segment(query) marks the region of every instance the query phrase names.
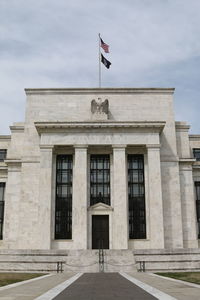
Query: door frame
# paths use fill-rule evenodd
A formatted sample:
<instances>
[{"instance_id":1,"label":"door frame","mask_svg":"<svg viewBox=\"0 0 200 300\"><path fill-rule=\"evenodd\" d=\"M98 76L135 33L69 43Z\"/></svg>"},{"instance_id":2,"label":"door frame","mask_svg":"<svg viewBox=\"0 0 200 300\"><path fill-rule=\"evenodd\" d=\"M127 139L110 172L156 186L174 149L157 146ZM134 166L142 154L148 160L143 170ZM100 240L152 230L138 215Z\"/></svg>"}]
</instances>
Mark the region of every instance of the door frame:
<instances>
[{"instance_id":1,"label":"door frame","mask_svg":"<svg viewBox=\"0 0 200 300\"><path fill-rule=\"evenodd\" d=\"M113 244L112 239L112 222L113 208L103 203L98 203L88 208L88 244L87 248L90 249L92 249L92 216L95 215L108 215L109 217L109 249L113 249L112 244Z\"/></svg>"}]
</instances>

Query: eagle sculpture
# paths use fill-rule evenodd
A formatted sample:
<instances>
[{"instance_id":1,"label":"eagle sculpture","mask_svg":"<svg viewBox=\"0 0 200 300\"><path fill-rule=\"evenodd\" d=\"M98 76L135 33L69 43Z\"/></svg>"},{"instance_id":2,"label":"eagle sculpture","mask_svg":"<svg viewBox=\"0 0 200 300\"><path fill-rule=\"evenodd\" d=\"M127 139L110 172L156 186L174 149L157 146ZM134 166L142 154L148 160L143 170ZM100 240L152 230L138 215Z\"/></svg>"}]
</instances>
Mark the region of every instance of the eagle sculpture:
<instances>
[{"instance_id":1,"label":"eagle sculpture","mask_svg":"<svg viewBox=\"0 0 200 300\"><path fill-rule=\"evenodd\" d=\"M100 114L103 113L108 114L109 110L109 104L108 99L105 99L102 103L102 99L100 98L98 98L97 102L94 98L91 102L91 111L94 115L96 113Z\"/></svg>"}]
</instances>

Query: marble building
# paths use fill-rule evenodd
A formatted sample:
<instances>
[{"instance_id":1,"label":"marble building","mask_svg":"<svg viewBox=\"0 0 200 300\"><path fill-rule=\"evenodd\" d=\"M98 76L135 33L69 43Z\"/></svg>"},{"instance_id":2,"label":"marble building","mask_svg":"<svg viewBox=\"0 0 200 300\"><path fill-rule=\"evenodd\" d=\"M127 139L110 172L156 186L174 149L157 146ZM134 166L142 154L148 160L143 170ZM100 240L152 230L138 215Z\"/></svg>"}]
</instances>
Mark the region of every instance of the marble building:
<instances>
[{"instance_id":1,"label":"marble building","mask_svg":"<svg viewBox=\"0 0 200 300\"><path fill-rule=\"evenodd\" d=\"M174 88L146 88L142 89L132 88L75 88L73 89L25 89L27 99L25 119L24 123L15 123L10 127L11 136L0 135L0 249L97 249L101 247L105 249L176 249L199 248L200 228L200 135L189 135L190 126L183 122L174 121L173 100Z\"/></svg>"}]
</instances>

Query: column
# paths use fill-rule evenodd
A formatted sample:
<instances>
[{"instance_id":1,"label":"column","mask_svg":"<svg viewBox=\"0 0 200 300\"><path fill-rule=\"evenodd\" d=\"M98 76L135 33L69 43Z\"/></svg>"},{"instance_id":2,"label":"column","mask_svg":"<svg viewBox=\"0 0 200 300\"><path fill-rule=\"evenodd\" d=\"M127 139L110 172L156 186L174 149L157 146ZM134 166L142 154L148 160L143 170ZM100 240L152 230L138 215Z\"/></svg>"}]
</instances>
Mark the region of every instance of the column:
<instances>
[{"instance_id":1,"label":"column","mask_svg":"<svg viewBox=\"0 0 200 300\"><path fill-rule=\"evenodd\" d=\"M87 145L75 145L75 152L73 172L73 183L72 206L72 237L74 244L74 248L79 249L87 249Z\"/></svg>"},{"instance_id":2,"label":"column","mask_svg":"<svg viewBox=\"0 0 200 300\"><path fill-rule=\"evenodd\" d=\"M128 249L128 210L127 187L127 174L126 151L126 145L114 145L113 148L113 194L114 200L113 198L112 204L114 209L113 216L113 249Z\"/></svg>"},{"instance_id":3,"label":"column","mask_svg":"<svg viewBox=\"0 0 200 300\"><path fill-rule=\"evenodd\" d=\"M148 193L150 213L149 231L150 235L150 244L152 249L160 249L164 248L164 231L163 214L162 191L161 182L161 178L160 155L160 145L147 145L148 165Z\"/></svg>"},{"instance_id":4,"label":"column","mask_svg":"<svg viewBox=\"0 0 200 300\"><path fill-rule=\"evenodd\" d=\"M52 204L52 159L53 145L44 145L40 147L40 163L39 186L39 200L38 211L39 209L38 218L38 229L39 243L38 248L43 249L51 249L51 238L52 224L51 220Z\"/></svg>"},{"instance_id":5,"label":"column","mask_svg":"<svg viewBox=\"0 0 200 300\"><path fill-rule=\"evenodd\" d=\"M5 203L4 208L4 220L3 233L4 247L14 249L18 249L20 244L19 239L19 226L20 220L19 218L20 212L19 210L21 198L21 160L13 159L8 159L5 161L8 166L8 177L5 188L4 199Z\"/></svg>"},{"instance_id":6,"label":"column","mask_svg":"<svg viewBox=\"0 0 200 300\"><path fill-rule=\"evenodd\" d=\"M189 159L182 159L182 161L180 161L180 176L181 198L182 212L183 234L183 240L184 248L198 248L197 228L196 221L196 196L194 192L194 186L192 170L192 165L193 161Z\"/></svg>"}]
</instances>

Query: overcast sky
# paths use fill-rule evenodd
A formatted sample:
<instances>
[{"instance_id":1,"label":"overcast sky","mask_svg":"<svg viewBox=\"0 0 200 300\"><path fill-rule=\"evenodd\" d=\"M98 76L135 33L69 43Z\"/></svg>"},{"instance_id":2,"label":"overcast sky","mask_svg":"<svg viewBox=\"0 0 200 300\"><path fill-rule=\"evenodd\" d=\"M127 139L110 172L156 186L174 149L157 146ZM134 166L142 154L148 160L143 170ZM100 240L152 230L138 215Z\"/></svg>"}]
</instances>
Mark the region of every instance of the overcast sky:
<instances>
[{"instance_id":1,"label":"overcast sky","mask_svg":"<svg viewBox=\"0 0 200 300\"><path fill-rule=\"evenodd\" d=\"M109 71L102 65L102 87L175 87L175 115L177 121L187 121L191 126L191 133L200 133L200 9L200 0L61 0L0 0L0 134L9 134L9 127L13 122L24 121L25 103L25 97L24 88L55 87L98 87L98 33L100 32L104 41L110 45L110 54L106 56L112 63Z\"/></svg>"}]
</instances>

